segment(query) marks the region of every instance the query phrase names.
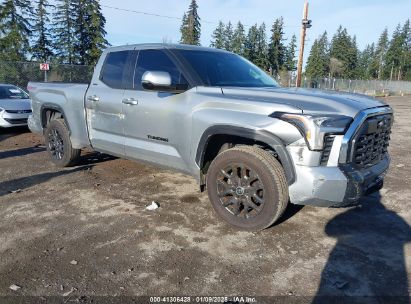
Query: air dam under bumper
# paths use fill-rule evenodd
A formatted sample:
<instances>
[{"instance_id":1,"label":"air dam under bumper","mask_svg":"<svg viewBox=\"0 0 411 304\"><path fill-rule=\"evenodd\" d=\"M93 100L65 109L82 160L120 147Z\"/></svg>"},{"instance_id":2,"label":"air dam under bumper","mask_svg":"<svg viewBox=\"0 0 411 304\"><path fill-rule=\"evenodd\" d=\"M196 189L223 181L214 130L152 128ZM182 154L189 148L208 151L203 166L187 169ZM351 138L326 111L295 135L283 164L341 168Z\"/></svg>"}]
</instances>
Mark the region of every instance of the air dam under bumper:
<instances>
[{"instance_id":1,"label":"air dam under bumper","mask_svg":"<svg viewBox=\"0 0 411 304\"><path fill-rule=\"evenodd\" d=\"M295 166L296 176L296 182L291 185L289 189L291 203L301 205L307 205L329 207L342 207L356 204L362 196L380 190L383 185L383 179L391 161L387 155L381 162L371 167L359 170L354 169L351 165L347 164L339 167L323 167Z\"/></svg>"}]
</instances>

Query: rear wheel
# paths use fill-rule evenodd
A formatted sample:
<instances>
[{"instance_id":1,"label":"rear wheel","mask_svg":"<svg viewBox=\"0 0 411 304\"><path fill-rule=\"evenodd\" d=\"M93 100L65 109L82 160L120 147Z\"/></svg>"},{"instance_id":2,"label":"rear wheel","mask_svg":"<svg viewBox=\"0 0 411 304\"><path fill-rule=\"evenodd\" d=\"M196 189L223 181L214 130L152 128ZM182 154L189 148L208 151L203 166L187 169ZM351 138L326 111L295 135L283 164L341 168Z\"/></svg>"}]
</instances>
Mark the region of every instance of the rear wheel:
<instances>
[{"instance_id":1,"label":"rear wheel","mask_svg":"<svg viewBox=\"0 0 411 304\"><path fill-rule=\"evenodd\" d=\"M215 210L224 220L240 229L254 231L265 229L277 221L283 213L288 203L288 186L283 168L276 158L268 152L255 146L239 146L220 153L213 161L207 173L207 187L210 200Z\"/></svg>"},{"instance_id":2,"label":"rear wheel","mask_svg":"<svg viewBox=\"0 0 411 304\"><path fill-rule=\"evenodd\" d=\"M69 132L64 120L59 118L51 121L48 125L45 132L45 141L47 149L51 157L53 163L60 167L66 167L74 165L78 160L80 156L81 150L79 149L74 149L71 142Z\"/></svg>"}]
</instances>

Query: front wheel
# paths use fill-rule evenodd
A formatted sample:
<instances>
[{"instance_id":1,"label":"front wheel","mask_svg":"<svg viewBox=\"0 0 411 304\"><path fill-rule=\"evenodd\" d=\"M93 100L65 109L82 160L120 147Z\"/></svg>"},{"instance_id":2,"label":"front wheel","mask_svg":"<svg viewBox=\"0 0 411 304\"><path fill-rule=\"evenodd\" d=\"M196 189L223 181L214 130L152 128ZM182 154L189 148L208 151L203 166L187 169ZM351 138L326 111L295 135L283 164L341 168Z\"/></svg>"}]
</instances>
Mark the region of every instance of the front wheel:
<instances>
[{"instance_id":1,"label":"front wheel","mask_svg":"<svg viewBox=\"0 0 411 304\"><path fill-rule=\"evenodd\" d=\"M288 203L288 186L283 168L276 158L267 151L254 146L238 146L220 153L212 162L207 174L207 183L208 195L215 210L224 220L238 228L251 231L256 231L264 229L275 223L282 215Z\"/></svg>"},{"instance_id":2,"label":"front wheel","mask_svg":"<svg viewBox=\"0 0 411 304\"><path fill-rule=\"evenodd\" d=\"M65 123L64 119L56 119L49 122L45 132L45 141L47 149L51 157L52 162L59 167L66 167L74 165L78 160L80 156L81 150L73 148L70 138L69 131Z\"/></svg>"}]
</instances>

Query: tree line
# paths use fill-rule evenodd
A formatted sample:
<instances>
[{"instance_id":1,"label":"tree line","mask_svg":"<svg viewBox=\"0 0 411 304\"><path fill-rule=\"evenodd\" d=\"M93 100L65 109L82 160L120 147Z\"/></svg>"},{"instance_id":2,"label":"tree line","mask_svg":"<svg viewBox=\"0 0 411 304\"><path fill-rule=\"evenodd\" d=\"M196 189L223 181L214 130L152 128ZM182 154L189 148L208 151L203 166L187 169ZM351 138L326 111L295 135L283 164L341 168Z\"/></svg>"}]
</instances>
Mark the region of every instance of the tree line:
<instances>
[{"instance_id":1,"label":"tree line","mask_svg":"<svg viewBox=\"0 0 411 304\"><path fill-rule=\"evenodd\" d=\"M275 75L283 71L295 71L297 62L295 60L297 47L295 34L287 45L284 36L284 19L281 17L275 20L270 30L270 35L267 41L267 32L265 23L252 25L246 32L244 25L239 21L235 26L230 22L224 24L221 20L212 34L211 47L222 49L236 53L246 58L265 70L270 72ZM201 27L201 19L198 13L198 5L196 0L191 0L188 11L183 15L182 24L180 28L181 36L180 43L195 45L200 45Z\"/></svg>"},{"instance_id":2,"label":"tree line","mask_svg":"<svg viewBox=\"0 0 411 304\"><path fill-rule=\"evenodd\" d=\"M98 0L1 0L0 5L0 61L31 61L54 62L68 64L95 65L103 49L110 45L106 39L105 20ZM378 41L368 45L362 50L358 48L355 36L351 36L341 25L329 41L327 31L315 40L310 50L305 69L305 76L311 79L330 77L339 77L353 79L384 79L411 80L411 32L410 21L408 20L403 24L399 24L390 37L387 28L382 32ZM243 56L274 75L296 71L296 60L297 42L294 34L288 42L285 38L284 19L276 18L268 31L265 23L252 25L246 30L244 24L239 21L235 24L219 22L213 32L210 46L231 51ZM200 45L201 29L201 19L198 12L197 0L191 0L188 10L183 16L180 28L181 36L180 43Z\"/></svg>"},{"instance_id":3,"label":"tree line","mask_svg":"<svg viewBox=\"0 0 411 304\"><path fill-rule=\"evenodd\" d=\"M410 20L406 20L403 24L398 24L390 39L387 28L382 32L377 42L369 44L361 51L357 46L356 37L349 35L346 29L340 26L329 42L327 32L325 32L313 42L313 44L308 58L305 72L306 76L312 79L326 77L339 77L351 79L372 79L411 80L411 33Z\"/></svg>"},{"instance_id":4,"label":"tree line","mask_svg":"<svg viewBox=\"0 0 411 304\"><path fill-rule=\"evenodd\" d=\"M383 31L377 43L368 44L363 51L357 47L356 36L349 36L347 29L340 26L329 42L327 31L315 40L310 50L305 69L305 77L312 79L331 77L338 77L350 79L378 79L411 80L411 32L410 23L408 19L403 25L399 24L390 38L387 28ZM281 72L292 72L296 70L296 54L297 46L294 34L287 45L284 36L284 21L281 17L274 20L267 40L266 26L263 22L261 25L254 24L246 31L244 25L239 21L235 26L230 22L224 24L221 20L213 32L210 46L231 51L243 56L262 68L274 75L282 74ZM201 27L201 19L198 13L198 5L196 0L192 0L188 10L184 15L182 24L180 28L181 34L180 43L200 45Z\"/></svg>"},{"instance_id":5,"label":"tree line","mask_svg":"<svg viewBox=\"0 0 411 304\"><path fill-rule=\"evenodd\" d=\"M0 61L14 61L21 62L30 60L45 62L55 62L67 64L94 65L97 61L103 49L109 45L106 39L105 25L106 21L101 11L99 0L55 0L52 5L48 0L3 0L0 5Z\"/></svg>"}]
</instances>

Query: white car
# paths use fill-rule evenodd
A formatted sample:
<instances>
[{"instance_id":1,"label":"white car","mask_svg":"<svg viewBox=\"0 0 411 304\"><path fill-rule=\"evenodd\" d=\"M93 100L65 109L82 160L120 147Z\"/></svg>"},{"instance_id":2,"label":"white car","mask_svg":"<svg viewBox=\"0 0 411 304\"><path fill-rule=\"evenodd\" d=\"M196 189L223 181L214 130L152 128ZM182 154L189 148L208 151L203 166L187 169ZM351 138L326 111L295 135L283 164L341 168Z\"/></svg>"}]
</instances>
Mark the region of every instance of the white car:
<instances>
[{"instance_id":1,"label":"white car","mask_svg":"<svg viewBox=\"0 0 411 304\"><path fill-rule=\"evenodd\" d=\"M27 125L27 120L32 111L31 108L31 102L27 93L18 87L13 85L5 84L0 84L0 127L10 127L23 126Z\"/></svg>"}]
</instances>

